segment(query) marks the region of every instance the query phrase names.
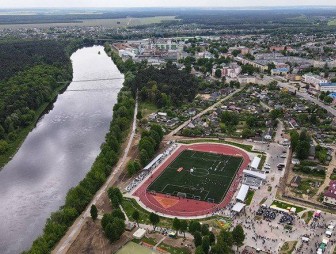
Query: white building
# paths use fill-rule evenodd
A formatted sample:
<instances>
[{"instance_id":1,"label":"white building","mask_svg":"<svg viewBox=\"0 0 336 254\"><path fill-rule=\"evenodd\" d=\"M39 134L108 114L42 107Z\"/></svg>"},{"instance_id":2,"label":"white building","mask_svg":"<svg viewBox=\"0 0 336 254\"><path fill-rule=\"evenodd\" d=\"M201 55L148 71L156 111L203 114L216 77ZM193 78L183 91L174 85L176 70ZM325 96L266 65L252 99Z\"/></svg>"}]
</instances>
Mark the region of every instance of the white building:
<instances>
[{"instance_id":1,"label":"white building","mask_svg":"<svg viewBox=\"0 0 336 254\"><path fill-rule=\"evenodd\" d=\"M256 78L253 76L244 75L240 75L239 77L238 75L238 80L241 84L256 83Z\"/></svg>"},{"instance_id":2,"label":"white building","mask_svg":"<svg viewBox=\"0 0 336 254\"><path fill-rule=\"evenodd\" d=\"M321 83L325 83L329 82L325 79L317 75L313 75L312 73L308 73L308 74L303 75L303 82L304 82L313 86L317 90L319 90L319 86Z\"/></svg>"},{"instance_id":3,"label":"white building","mask_svg":"<svg viewBox=\"0 0 336 254\"><path fill-rule=\"evenodd\" d=\"M336 83L332 83L328 82L329 83L321 83L318 85L318 89L316 89L320 91L323 92L321 91L328 92L326 91L332 92L336 92Z\"/></svg>"}]
</instances>

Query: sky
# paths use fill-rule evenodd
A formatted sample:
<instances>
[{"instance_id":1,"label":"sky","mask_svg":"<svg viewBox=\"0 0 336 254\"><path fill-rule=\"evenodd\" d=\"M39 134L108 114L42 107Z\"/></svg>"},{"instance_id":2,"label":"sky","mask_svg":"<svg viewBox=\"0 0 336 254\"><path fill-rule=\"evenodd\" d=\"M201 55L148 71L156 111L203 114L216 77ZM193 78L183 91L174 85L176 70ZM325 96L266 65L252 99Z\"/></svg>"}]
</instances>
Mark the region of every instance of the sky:
<instances>
[{"instance_id":1,"label":"sky","mask_svg":"<svg viewBox=\"0 0 336 254\"><path fill-rule=\"evenodd\" d=\"M336 0L282 0L280 1L268 0L196 0L0 0L0 8L23 8L46 7L55 7L59 8L64 7L231 7L276 6L291 6L312 5L319 6L323 5L336 6Z\"/></svg>"}]
</instances>

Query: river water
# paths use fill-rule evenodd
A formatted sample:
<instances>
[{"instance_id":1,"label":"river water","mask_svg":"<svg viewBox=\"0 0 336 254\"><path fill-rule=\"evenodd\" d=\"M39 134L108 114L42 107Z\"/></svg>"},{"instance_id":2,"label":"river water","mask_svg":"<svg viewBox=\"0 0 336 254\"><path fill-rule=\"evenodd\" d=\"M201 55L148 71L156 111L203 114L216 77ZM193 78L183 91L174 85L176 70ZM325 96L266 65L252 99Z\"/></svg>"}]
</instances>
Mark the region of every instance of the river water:
<instances>
[{"instance_id":1,"label":"river water","mask_svg":"<svg viewBox=\"0 0 336 254\"><path fill-rule=\"evenodd\" d=\"M59 95L51 110L40 119L36 126L30 133L14 157L0 172L0 254L18 253L30 247L32 243L42 232L46 219L64 203L66 193L72 187L77 185L84 177L89 170L100 150L100 147L109 128L109 124L112 118L112 110L123 82L123 76L101 46L96 46L88 48L83 48L74 53L71 58L73 66L73 81L64 93ZM110 78L120 78L115 80L97 80Z\"/></svg>"}]
</instances>

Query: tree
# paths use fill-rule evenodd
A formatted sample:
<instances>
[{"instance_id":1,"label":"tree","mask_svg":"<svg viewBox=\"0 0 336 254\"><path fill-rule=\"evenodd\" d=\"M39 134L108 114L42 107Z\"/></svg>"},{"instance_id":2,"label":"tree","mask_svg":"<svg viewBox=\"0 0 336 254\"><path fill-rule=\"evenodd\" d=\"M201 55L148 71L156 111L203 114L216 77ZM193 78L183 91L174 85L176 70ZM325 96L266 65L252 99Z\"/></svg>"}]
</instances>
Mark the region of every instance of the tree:
<instances>
[{"instance_id":1,"label":"tree","mask_svg":"<svg viewBox=\"0 0 336 254\"><path fill-rule=\"evenodd\" d=\"M216 243L215 242L216 238L213 232L209 232L209 236L210 244Z\"/></svg>"},{"instance_id":2,"label":"tree","mask_svg":"<svg viewBox=\"0 0 336 254\"><path fill-rule=\"evenodd\" d=\"M303 160L308 158L309 154L311 138L310 137L306 130L302 130L299 137L299 141L296 150L296 154L298 158L298 159Z\"/></svg>"},{"instance_id":3,"label":"tree","mask_svg":"<svg viewBox=\"0 0 336 254\"><path fill-rule=\"evenodd\" d=\"M136 172L133 161L129 161L127 164L127 167L126 165L128 175L131 176L136 173Z\"/></svg>"},{"instance_id":4,"label":"tree","mask_svg":"<svg viewBox=\"0 0 336 254\"><path fill-rule=\"evenodd\" d=\"M232 236L234 244L237 246L237 251L239 247L242 246L245 239L245 236L243 228L241 225L237 225L233 230L232 232Z\"/></svg>"},{"instance_id":5,"label":"tree","mask_svg":"<svg viewBox=\"0 0 336 254\"><path fill-rule=\"evenodd\" d=\"M90 213L93 220L96 220L98 215L98 211L95 205L93 204L90 209Z\"/></svg>"},{"instance_id":6,"label":"tree","mask_svg":"<svg viewBox=\"0 0 336 254\"><path fill-rule=\"evenodd\" d=\"M188 228L188 224L186 220L182 220L180 224L180 231L183 232L184 236L185 239L185 230L186 232Z\"/></svg>"},{"instance_id":7,"label":"tree","mask_svg":"<svg viewBox=\"0 0 336 254\"><path fill-rule=\"evenodd\" d=\"M202 224L201 228L201 232L203 236L208 235L209 235L209 226L206 224Z\"/></svg>"},{"instance_id":8,"label":"tree","mask_svg":"<svg viewBox=\"0 0 336 254\"><path fill-rule=\"evenodd\" d=\"M197 231L199 231L200 233L201 229L201 225L198 221L194 221L192 219L189 223L189 232L192 234Z\"/></svg>"},{"instance_id":9,"label":"tree","mask_svg":"<svg viewBox=\"0 0 336 254\"><path fill-rule=\"evenodd\" d=\"M110 241L113 242L117 240L118 240L125 230L125 221L119 218L114 218L104 227L103 227L105 234Z\"/></svg>"},{"instance_id":10,"label":"tree","mask_svg":"<svg viewBox=\"0 0 336 254\"><path fill-rule=\"evenodd\" d=\"M119 189L120 188L114 187L112 187L108 189L108 196L110 199L113 207L115 208L119 207L119 206L122 202L123 198L122 194Z\"/></svg>"},{"instance_id":11,"label":"tree","mask_svg":"<svg viewBox=\"0 0 336 254\"><path fill-rule=\"evenodd\" d=\"M210 241L209 236L204 236L202 240L202 246L201 244L203 251L207 254L209 252L210 246Z\"/></svg>"},{"instance_id":12,"label":"tree","mask_svg":"<svg viewBox=\"0 0 336 254\"><path fill-rule=\"evenodd\" d=\"M296 130L292 130L290 133L291 143L291 147L293 151L296 151L297 147L299 143L299 134Z\"/></svg>"},{"instance_id":13,"label":"tree","mask_svg":"<svg viewBox=\"0 0 336 254\"><path fill-rule=\"evenodd\" d=\"M111 217L119 218L123 220L124 220L126 219L124 213L118 208L119 209L114 209L111 214L113 216Z\"/></svg>"},{"instance_id":14,"label":"tree","mask_svg":"<svg viewBox=\"0 0 336 254\"><path fill-rule=\"evenodd\" d=\"M196 247L200 246L202 243L202 236L200 232L199 231L195 231L197 232L194 232L193 237L194 235L194 243Z\"/></svg>"},{"instance_id":15,"label":"tree","mask_svg":"<svg viewBox=\"0 0 336 254\"><path fill-rule=\"evenodd\" d=\"M1 154L5 153L8 149L9 148L9 144L5 141L4 140L0 140L0 154Z\"/></svg>"},{"instance_id":16,"label":"tree","mask_svg":"<svg viewBox=\"0 0 336 254\"><path fill-rule=\"evenodd\" d=\"M149 219L151 223L153 226L153 227L154 232L157 225L160 221L160 217L156 214L152 212L151 212L149 216Z\"/></svg>"},{"instance_id":17,"label":"tree","mask_svg":"<svg viewBox=\"0 0 336 254\"><path fill-rule=\"evenodd\" d=\"M140 212L139 214L138 210L134 210L132 214L133 221L134 220L137 224L139 228Z\"/></svg>"},{"instance_id":18,"label":"tree","mask_svg":"<svg viewBox=\"0 0 336 254\"><path fill-rule=\"evenodd\" d=\"M179 219L175 217L173 221L173 229L177 231L179 231L181 227L181 221Z\"/></svg>"},{"instance_id":19,"label":"tree","mask_svg":"<svg viewBox=\"0 0 336 254\"><path fill-rule=\"evenodd\" d=\"M202 246L198 246L195 250L195 254L205 254L205 252L203 250Z\"/></svg>"},{"instance_id":20,"label":"tree","mask_svg":"<svg viewBox=\"0 0 336 254\"><path fill-rule=\"evenodd\" d=\"M215 72L215 76L216 78L220 78L222 75L222 73L220 69L216 69Z\"/></svg>"}]
</instances>

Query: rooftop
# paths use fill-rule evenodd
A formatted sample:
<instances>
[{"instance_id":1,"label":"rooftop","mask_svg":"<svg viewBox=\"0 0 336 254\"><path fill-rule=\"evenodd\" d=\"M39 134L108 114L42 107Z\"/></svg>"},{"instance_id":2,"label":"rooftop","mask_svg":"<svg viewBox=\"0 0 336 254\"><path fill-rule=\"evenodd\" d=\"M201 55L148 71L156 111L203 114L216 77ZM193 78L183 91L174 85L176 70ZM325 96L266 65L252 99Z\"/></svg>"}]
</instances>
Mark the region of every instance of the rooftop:
<instances>
[{"instance_id":1,"label":"rooftop","mask_svg":"<svg viewBox=\"0 0 336 254\"><path fill-rule=\"evenodd\" d=\"M330 197L336 199L336 180L331 180L333 181L330 181L328 189L324 194L324 196Z\"/></svg>"}]
</instances>

